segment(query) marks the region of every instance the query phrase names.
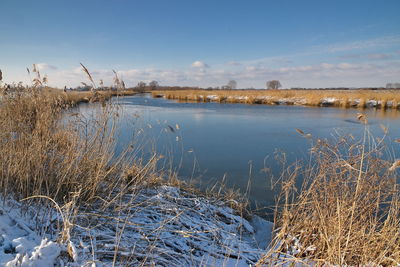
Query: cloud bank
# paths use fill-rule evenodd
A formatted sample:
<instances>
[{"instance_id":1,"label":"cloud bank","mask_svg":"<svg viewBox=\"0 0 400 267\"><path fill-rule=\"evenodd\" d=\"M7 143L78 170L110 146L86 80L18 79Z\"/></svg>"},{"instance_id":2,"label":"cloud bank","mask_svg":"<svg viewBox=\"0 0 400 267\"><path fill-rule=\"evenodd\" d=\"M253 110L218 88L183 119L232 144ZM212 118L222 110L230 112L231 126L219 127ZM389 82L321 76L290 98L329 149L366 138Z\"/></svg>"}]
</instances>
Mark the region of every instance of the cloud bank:
<instances>
[{"instance_id":1,"label":"cloud bank","mask_svg":"<svg viewBox=\"0 0 400 267\"><path fill-rule=\"evenodd\" d=\"M266 80L280 80L284 88L299 87L315 88L338 87L380 87L389 82L400 82L400 36L390 36L370 40L356 41L339 44L330 44L325 46L311 47L306 51L302 51L296 54L266 57L257 59L213 62L212 68L206 62L199 60L192 62L181 62L181 66L173 69L157 68L126 68L118 70L119 75L128 87L134 86L140 81L148 82L155 80L164 85L211 87L226 85L229 80L236 80L239 88L265 88ZM49 85L60 87L68 86L74 87L88 81L79 64L71 68L62 68L46 63L36 64L41 72L49 74ZM97 83L101 78L106 86L112 84L114 75L111 69L93 69L87 66ZM29 84L29 79L18 74L12 82L22 80Z\"/></svg>"},{"instance_id":2,"label":"cloud bank","mask_svg":"<svg viewBox=\"0 0 400 267\"><path fill-rule=\"evenodd\" d=\"M53 70L57 70L57 67L56 66L45 63L37 63L36 66L37 67L39 71Z\"/></svg>"},{"instance_id":3,"label":"cloud bank","mask_svg":"<svg viewBox=\"0 0 400 267\"><path fill-rule=\"evenodd\" d=\"M144 69L127 69L118 71L119 76L123 78L127 86L134 86L140 81L149 82L156 79L161 85L171 85L211 87L224 85L231 79L238 81L238 88L265 88L266 81L274 79L280 80L284 88L297 87L309 87L313 88L324 87L340 87L344 86L349 87L383 86L388 82L393 82L398 80L400 76L400 61L384 62L350 63L348 62L312 64L273 68L267 66L257 65L249 65L231 69L217 68L209 69L206 71L201 67L193 69L173 70L152 68ZM70 86L74 86L78 85L82 82L86 82L86 76L79 67L68 70L58 71L49 76L50 83L60 87L64 85ZM113 79L113 74L111 70L100 69L91 71L93 78L98 81L102 78L106 84L111 84Z\"/></svg>"}]
</instances>

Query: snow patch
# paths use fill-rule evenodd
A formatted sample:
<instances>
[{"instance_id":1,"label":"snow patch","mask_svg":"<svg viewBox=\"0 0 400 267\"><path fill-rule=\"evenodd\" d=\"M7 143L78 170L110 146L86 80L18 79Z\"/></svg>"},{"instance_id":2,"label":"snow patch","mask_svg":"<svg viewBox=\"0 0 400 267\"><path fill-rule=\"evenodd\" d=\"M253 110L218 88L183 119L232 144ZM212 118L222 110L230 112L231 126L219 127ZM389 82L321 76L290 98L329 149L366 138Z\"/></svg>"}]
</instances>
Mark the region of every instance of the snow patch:
<instances>
[{"instance_id":1,"label":"snow patch","mask_svg":"<svg viewBox=\"0 0 400 267\"><path fill-rule=\"evenodd\" d=\"M211 101L219 101L219 97L216 95L208 95L206 98Z\"/></svg>"},{"instance_id":2,"label":"snow patch","mask_svg":"<svg viewBox=\"0 0 400 267\"><path fill-rule=\"evenodd\" d=\"M44 233L40 236L34 232L36 222L30 218L28 214L38 214L42 212L32 207L22 215L21 205L15 201L13 207L5 205L0 206L0 266L88 266L94 263L107 266L112 265L115 256L121 265L188 266L245 266L254 265L264 254L271 240L272 223L255 215L250 221L243 218L223 201L198 196L171 186L160 186L158 187L141 189L133 194L128 193L122 198L119 207L110 206L102 210L103 205L99 202L85 209L86 214L78 213L74 219L75 226L71 231L70 240L65 244L59 244L54 241L58 236ZM52 224L57 224L57 219L50 218L47 228L52 228Z\"/></svg>"},{"instance_id":3,"label":"snow patch","mask_svg":"<svg viewBox=\"0 0 400 267\"><path fill-rule=\"evenodd\" d=\"M4 201L0 208L0 265L9 267L14 266L54 266L61 250L60 246L56 243L49 241L45 238L43 239L36 234L29 225L30 221L25 218L21 214L20 206L16 202L10 201Z\"/></svg>"},{"instance_id":4,"label":"snow patch","mask_svg":"<svg viewBox=\"0 0 400 267\"><path fill-rule=\"evenodd\" d=\"M43 238L39 246L32 247L33 243L27 242L23 242L18 245L20 250L25 251L22 253L18 253L13 260L10 261L5 264L6 267L12 267L16 266L27 267L52 267L55 265L57 257L59 256L61 249L59 245L53 242Z\"/></svg>"}]
</instances>

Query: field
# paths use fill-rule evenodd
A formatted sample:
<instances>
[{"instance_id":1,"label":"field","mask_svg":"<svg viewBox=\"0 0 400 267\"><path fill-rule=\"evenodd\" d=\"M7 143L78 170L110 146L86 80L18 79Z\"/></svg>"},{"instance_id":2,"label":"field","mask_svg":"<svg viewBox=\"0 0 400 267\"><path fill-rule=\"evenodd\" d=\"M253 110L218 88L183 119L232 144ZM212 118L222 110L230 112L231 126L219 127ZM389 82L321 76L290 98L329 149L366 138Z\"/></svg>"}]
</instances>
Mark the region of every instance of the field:
<instances>
[{"instance_id":1,"label":"field","mask_svg":"<svg viewBox=\"0 0 400 267\"><path fill-rule=\"evenodd\" d=\"M174 99L182 101L213 102L230 103L263 104L279 105L280 104L295 105L318 106L353 107L361 108L374 107L385 109L387 108L400 109L400 90L313 90L309 90L164 90L152 91L153 97L164 97L168 99Z\"/></svg>"}]
</instances>

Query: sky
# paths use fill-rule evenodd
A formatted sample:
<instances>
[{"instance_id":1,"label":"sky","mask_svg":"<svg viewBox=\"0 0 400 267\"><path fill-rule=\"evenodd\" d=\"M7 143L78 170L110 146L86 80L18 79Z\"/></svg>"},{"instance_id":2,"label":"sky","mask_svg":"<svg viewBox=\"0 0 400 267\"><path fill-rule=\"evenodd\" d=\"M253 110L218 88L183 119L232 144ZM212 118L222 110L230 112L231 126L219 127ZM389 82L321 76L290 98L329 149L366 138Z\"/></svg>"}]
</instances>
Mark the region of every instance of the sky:
<instances>
[{"instance_id":1,"label":"sky","mask_svg":"<svg viewBox=\"0 0 400 267\"><path fill-rule=\"evenodd\" d=\"M122 77L127 86L134 86L139 82L156 80L162 85L213 87L227 84L229 80L236 80L239 88L265 88L266 81L278 79L284 88L299 87L316 88L325 87L379 87L391 82L400 82L400 0L338 0L332 1L310 0L282 0L278 1L266 0L200 0L149 0L145 1L123 0L0 0L0 68L3 73L3 82L31 82L26 69L37 63L42 75L47 74L50 86L71 87L88 81L80 66L80 61L88 68L97 82L103 78L105 85L112 84L113 69Z\"/></svg>"}]
</instances>

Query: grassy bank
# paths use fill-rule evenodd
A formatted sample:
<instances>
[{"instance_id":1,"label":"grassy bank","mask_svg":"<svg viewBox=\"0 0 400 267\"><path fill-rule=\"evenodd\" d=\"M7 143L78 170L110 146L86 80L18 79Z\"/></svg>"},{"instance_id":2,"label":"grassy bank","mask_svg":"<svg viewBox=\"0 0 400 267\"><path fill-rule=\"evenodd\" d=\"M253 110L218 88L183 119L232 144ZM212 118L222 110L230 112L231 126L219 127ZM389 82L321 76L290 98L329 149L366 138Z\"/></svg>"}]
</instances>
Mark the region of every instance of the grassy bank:
<instances>
[{"instance_id":1,"label":"grassy bank","mask_svg":"<svg viewBox=\"0 0 400 267\"><path fill-rule=\"evenodd\" d=\"M161 90L152 92L153 97L164 97L168 99L176 99L182 101L212 102L231 103L262 104L268 104L277 105L282 104L297 105L318 106L353 107L363 108L370 107L400 109L400 91L398 90L306 90Z\"/></svg>"},{"instance_id":2,"label":"grassy bank","mask_svg":"<svg viewBox=\"0 0 400 267\"><path fill-rule=\"evenodd\" d=\"M137 91L133 90L121 90L115 91L111 90L107 91L93 91L95 92L87 91L66 91L66 92L56 89L47 88L47 94L51 94L55 96L63 99L63 101L67 102L74 105L81 103L98 102L103 102L108 100L112 97L117 96L128 96L137 94Z\"/></svg>"}]
</instances>

